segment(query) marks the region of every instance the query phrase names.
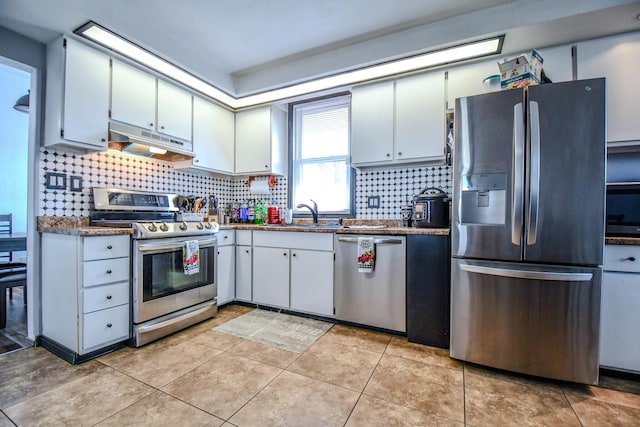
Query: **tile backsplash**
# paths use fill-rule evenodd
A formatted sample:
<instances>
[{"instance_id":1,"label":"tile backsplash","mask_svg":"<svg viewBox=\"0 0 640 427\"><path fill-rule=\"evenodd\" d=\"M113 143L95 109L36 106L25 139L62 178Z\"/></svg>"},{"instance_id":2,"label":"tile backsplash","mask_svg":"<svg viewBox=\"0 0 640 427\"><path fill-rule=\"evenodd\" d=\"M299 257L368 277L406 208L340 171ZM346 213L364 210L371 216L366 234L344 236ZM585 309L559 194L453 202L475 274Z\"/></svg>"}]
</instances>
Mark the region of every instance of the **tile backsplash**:
<instances>
[{"instance_id":1,"label":"tile backsplash","mask_svg":"<svg viewBox=\"0 0 640 427\"><path fill-rule=\"evenodd\" d=\"M232 177L202 173L196 171L175 169L168 163L149 158L129 156L113 151L81 154L41 147L39 166L39 216L88 216L91 208L90 187L112 187L133 190L207 196L212 194L217 196L222 207L235 200L254 198L270 201L275 199L279 207L285 207L287 199L287 177L277 177L276 185L269 194L250 194L247 177ZM366 169L356 170L356 218L368 219L400 218L400 208L425 187L438 187L451 194L451 169L446 166L405 167ZM67 175L67 187L64 191L47 189L45 185L46 172L63 173ZM69 181L72 176L82 178L83 191L70 192ZM380 196L380 207L373 209L367 207L367 196Z\"/></svg>"}]
</instances>

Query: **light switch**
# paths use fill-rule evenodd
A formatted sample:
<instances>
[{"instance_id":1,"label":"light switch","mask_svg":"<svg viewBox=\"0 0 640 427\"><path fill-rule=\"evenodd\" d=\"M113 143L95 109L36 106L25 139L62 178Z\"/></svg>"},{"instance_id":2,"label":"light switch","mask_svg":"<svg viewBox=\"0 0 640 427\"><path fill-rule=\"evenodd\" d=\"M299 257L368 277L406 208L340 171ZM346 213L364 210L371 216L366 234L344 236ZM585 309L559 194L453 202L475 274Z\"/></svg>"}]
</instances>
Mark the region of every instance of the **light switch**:
<instances>
[{"instance_id":1,"label":"light switch","mask_svg":"<svg viewBox=\"0 0 640 427\"><path fill-rule=\"evenodd\" d=\"M367 200L367 207L370 208L379 208L380 206L380 197L378 196L369 196Z\"/></svg>"},{"instance_id":2,"label":"light switch","mask_svg":"<svg viewBox=\"0 0 640 427\"><path fill-rule=\"evenodd\" d=\"M62 173L47 172L45 175L45 186L47 189L60 190L66 190L66 178L67 178L66 174Z\"/></svg>"}]
</instances>

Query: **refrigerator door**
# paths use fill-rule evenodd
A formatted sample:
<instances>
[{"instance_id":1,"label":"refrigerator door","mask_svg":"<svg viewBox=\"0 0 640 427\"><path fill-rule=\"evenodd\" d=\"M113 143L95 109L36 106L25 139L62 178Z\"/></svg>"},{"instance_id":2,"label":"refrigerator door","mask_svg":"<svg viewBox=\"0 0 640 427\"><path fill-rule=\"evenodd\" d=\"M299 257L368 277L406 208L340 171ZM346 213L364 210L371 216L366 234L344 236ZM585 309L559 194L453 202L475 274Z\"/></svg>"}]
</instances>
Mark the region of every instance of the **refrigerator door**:
<instances>
[{"instance_id":1,"label":"refrigerator door","mask_svg":"<svg viewBox=\"0 0 640 427\"><path fill-rule=\"evenodd\" d=\"M524 90L519 89L456 99L455 122L454 173L452 211L452 256L516 261L522 259L522 236L524 193L524 149L525 145Z\"/></svg>"},{"instance_id":2,"label":"refrigerator door","mask_svg":"<svg viewBox=\"0 0 640 427\"><path fill-rule=\"evenodd\" d=\"M601 269L586 267L564 267L526 264L452 259L451 357L501 369L549 378L596 385L598 379L598 353L600 310Z\"/></svg>"},{"instance_id":3,"label":"refrigerator door","mask_svg":"<svg viewBox=\"0 0 640 427\"><path fill-rule=\"evenodd\" d=\"M605 130L605 79L594 79L528 87L528 121L529 127L528 142L529 154L526 168L529 172L528 191L525 201L525 261L534 262L579 265L602 265L605 222L605 173L606 153Z\"/></svg>"}]
</instances>

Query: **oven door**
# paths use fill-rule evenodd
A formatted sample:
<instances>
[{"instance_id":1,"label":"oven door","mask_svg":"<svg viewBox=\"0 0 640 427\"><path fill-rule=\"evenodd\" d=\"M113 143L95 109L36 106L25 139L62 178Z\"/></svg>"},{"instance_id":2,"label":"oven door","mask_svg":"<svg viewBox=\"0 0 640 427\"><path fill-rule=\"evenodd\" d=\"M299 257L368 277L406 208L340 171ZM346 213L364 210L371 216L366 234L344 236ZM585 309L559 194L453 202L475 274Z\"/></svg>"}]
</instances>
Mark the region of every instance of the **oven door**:
<instances>
[{"instance_id":1,"label":"oven door","mask_svg":"<svg viewBox=\"0 0 640 427\"><path fill-rule=\"evenodd\" d=\"M134 240L133 263L133 323L138 324L207 301L214 300L217 295L217 290L215 280L217 268L217 239L210 236L196 238L177 238L150 240ZM186 240L199 240L199 272L189 275L184 273L183 260L183 253Z\"/></svg>"}]
</instances>

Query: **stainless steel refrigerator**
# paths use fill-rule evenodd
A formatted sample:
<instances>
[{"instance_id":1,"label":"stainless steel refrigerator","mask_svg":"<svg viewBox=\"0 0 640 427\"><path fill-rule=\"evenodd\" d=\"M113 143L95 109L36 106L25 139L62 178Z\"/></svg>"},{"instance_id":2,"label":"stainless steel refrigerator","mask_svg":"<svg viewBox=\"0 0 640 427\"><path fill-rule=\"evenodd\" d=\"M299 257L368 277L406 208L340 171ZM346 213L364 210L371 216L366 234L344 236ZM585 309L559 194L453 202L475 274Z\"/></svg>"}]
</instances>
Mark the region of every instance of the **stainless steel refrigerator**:
<instances>
[{"instance_id":1,"label":"stainless steel refrigerator","mask_svg":"<svg viewBox=\"0 0 640 427\"><path fill-rule=\"evenodd\" d=\"M605 217L605 79L594 79L536 86L456 99L452 216L451 357L510 371L582 383L596 384L598 380L601 267L603 260Z\"/></svg>"}]
</instances>

